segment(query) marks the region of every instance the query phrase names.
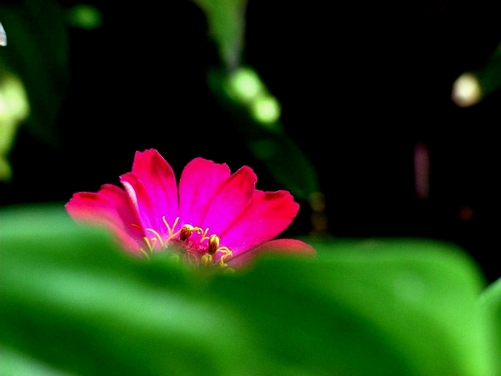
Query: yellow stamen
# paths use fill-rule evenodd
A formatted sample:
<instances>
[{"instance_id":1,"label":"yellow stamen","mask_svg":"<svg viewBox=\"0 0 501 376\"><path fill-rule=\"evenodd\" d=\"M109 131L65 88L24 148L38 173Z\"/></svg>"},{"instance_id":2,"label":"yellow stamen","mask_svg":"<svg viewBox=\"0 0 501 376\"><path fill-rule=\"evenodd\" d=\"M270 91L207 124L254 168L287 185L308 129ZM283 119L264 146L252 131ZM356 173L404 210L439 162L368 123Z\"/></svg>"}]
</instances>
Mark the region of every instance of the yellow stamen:
<instances>
[{"instance_id":1,"label":"yellow stamen","mask_svg":"<svg viewBox=\"0 0 501 376\"><path fill-rule=\"evenodd\" d=\"M148 258L150 258L149 254L141 247L140 246L140 250L143 255Z\"/></svg>"},{"instance_id":2,"label":"yellow stamen","mask_svg":"<svg viewBox=\"0 0 501 376\"><path fill-rule=\"evenodd\" d=\"M212 234L211 236L210 234L208 245L208 252L210 255L214 255L215 254L219 247L220 241L219 236Z\"/></svg>"},{"instance_id":3,"label":"yellow stamen","mask_svg":"<svg viewBox=\"0 0 501 376\"><path fill-rule=\"evenodd\" d=\"M166 220L165 216L163 216L162 219L168 230L169 235L167 241L171 240L172 238L178 234L181 230L177 231L179 232L174 232L174 231L177 226L179 219L177 216L171 228Z\"/></svg>"},{"instance_id":4,"label":"yellow stamen","mask_svg":"<svg viewBox=\"0 0 501 376\"><path fill-rule=\"evenodd\" d=\"M202 265L202 266L206 267L208 266L212 266L213 264L213 259L212 255L208 254L204 254L201 258L200 261Z\"/></svg>"},{"instance_id":5,"label":"yellow stamen","mask_svg":"<svg viewBox=\"0 0 501 376\"><path fill-rule=\"evenodd\" d=\"M223 247L219 247L216 251L217 252L222 252L223 254L220 259L219 263L220 267L226 267L227 265L224 261L228 256L232 256L232 253L230 249L224 246Z\"/></svg>"},{"instance_id":6,"label":"yellow stamen","mask_svg":"<svg viewBox=\"0 0 501 376\"><path fill-rule=\"evenodd\" d=\"M194 232L201 233L202 233L202 229L199 227L195 227L189 224L185 224L180 231L180 240L182 241L186 241Z\"/></svg>"},{"instance_id":7,"label":"yellow stamen","mask_svg":"<svg viewBox=\"0 0 501 376\"><path fill-rule=\"evenodd\" d=\"M159 233L155 230L150 228L146 228L146 230L152 232L155 236L156 237L151 240L155 239L155 245L156 243L157 238L163 248L164 244L164 243Z\"/></svg>"},{"instance_id":8,"label":"yellow stamen","mask_svg":"<svg viewBox=\"0 0 501 376\"><path fill-rule=\"evenodd\" d=\"M196 254L200 255L199 250L195 251L196 248L195 244L187 243L182 247L187 247L184 258L192 258L194 263L199 258L200 264L204 266L213 266L215 262L214 256L218 253L222 253L218 263L220 267L230 269L226 263L225 260L233 255L231 250L225 246L220 246L221 241L219 236L215 234L208 235L209 228L204 229L188 224L183 225L181 230L175 231L180 219L178 216L171 227L168 223L164 215L162 220L168 231L168 236L164 239L155 229L147 228L144 230L150 232L155 236L151 237L143 237L150 254L154 252L156 246L158 245L162 248L167 248L172 240L178 237L178 241L185 242L195 233L201 235L196 242L201 244L207 239L207 248L206 252L200 256L196 256ZM141 253L149 257L147 250L140 248ZM132 226L140 228L142 227L133 223ZM192 245L195 247L194 250L191 249ZM179 258L179 254L173 256Z\"/></svg>"},{"instance_id":9,"label":"yellow stamen","mask_svg":"<svg viewBox=\"0 0 501 376\"><path fill-rule=\"evenodd\" d=\"M213 255L219 252L223 253L218 264L222 267L226 267L225 259L233 254L232 253L231 251L228 247L224 246L220 247L220 239L218 235L214 234L213 234L209 236L208 249L208 254L212 256Z\"/></svg>"},{"instance_id":10,"label":"yellow stamen","mask_svg":"<svg viewBox=\"0 0 501 376\"><path fill-rule=\"evenodd\" d=\"M206 228L204 232L203 230L202 236L200 242L204 241L204 240L208 239L207 234L209 230L209 228Z\"/></svg>"},{"instance_id":11,"label":"yellow stamen","mask_svg":"<svg viewBox=\"0 0 501 376\"><path fill-rule=\"evenodd\" d=\"M150 243L150 239L149 239L146 237L144 237L144 241L145 241L149 249L150 253L152 253L154 248L152 244Z\"/></svg>"},{"instance_id":12,"label":"yellow stamen","mask_svg":"<svg viewBox=\"0 0 501 376\"><path fill-rule=\"evenodd\" d=\"M188 224L187 224L182 227L179 238L180 238L181 241L185 241L186 240L190 237L194 230L194 227Z\"/></svg>"}]
</instances>

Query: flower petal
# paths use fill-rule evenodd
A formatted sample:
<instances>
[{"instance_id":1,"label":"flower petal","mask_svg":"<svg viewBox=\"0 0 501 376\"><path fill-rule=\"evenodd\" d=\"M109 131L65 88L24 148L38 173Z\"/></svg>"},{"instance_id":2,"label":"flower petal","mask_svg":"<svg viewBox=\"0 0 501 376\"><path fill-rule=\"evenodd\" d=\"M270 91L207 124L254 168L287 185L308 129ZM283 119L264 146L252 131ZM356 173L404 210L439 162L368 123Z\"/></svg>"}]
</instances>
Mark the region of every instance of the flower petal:
<instances>
[{"instance_id":1,"label":"flower petal","mask_svg":"<svg viewBox=\"0 0 501 376\"><path fill-rule=\"evenodd\" d=\"M227 264L232 267L240 267L248 265L258 257L266 253L275 254L296 255L315 256L316 254L315 250L309 245L301 241L292 239L277 239L265 243L260 246L247 251L247 252L242 253L228 261Z\"/></svg>"},{"instance_id":2,"label":"flower petal","mask_svg":"<svg viewBox=\"0 0 501 376\"><path fill-rule=\"evenodd\" d=\"M145 235L142 229L137 226L139 220L126 192L120 188L106 183L97 193L85 192L76 193L65 206L70 215L78 222L101 225L109 229L118 238L122 245L132 252L136 253L140 253L140 247L143 247L142 240Z\"/></svg>"},{"instance_id":3,"label":"flower petal","mask_svg":"<svg viewBox=\"0 0 501 376\"><path fill-rule=\"evenodd\" d=\"M200 226L208 205L215 194L222 184L230 178L230 168L225 164L217 164L211 161L200 158L194 158L184 169L182 173L179 185L179 197L180 201L179 212L181 226L187 223L196 226Z\"/></svg>"},{"instance_id":4,"label":"flower petal","mask_svg":"<svg viewBox=\"0 0 501 376\"><path fill-rule=\"evenodd\" d=\"M139 220L139 225L146 231L154 230L163 238L168 235L167 227L162 223L162 215L158 208L153 201L149 194L149 192L136 175L132 173L127 173L120 176L120 180L125 189Z\"/></svg>"},{"instance_id":5,"label":"flower petal","mask_svg":"<svg viewBox=\"0 0 501 376\"><path fill-rule=\"evenodd\" d=\"M221 235L236 219L240 217L252 200L255 190L255 185L257 178L255 174L251 168L244 166L236 172L223 184L217 190L211 200L207 203L205 212L199 226L203 228L209 228L209 234L214 234Z\"/></svg>"},{"instance_id":6,"label":"flower petal","mask_svg":"<svg viewBox=\"0 0 501 376\"><path fill-rule=\"evenodd\" d=\"M147 194L152 205L152 211L148 213L159 218L162 227L165 227L162 222L163 215L171 226L178 215L178 198L177 185L175 175L171 167L161 155L154 149L150 149L143 152L136 152L132 169L132 173L137 177L143 186L146 194ZM152 224L158 221L152 219Z\"/></svg>"},{"instance_id":7,"label":"flower petal","mask_svg":"<svg viewBox=\"0 0 501 376\"><path fill-rule=\"evenodd\" d=\"M256 190L250 204L232 224L227 228L225 232L220 233L221 244L230 248L234 256L260 245L261 244L278 236L284 229L288 227L296 215L299 209L299 205L293 200L293 196L288 191L266 192Z\"/></svg>"}]
</instances>

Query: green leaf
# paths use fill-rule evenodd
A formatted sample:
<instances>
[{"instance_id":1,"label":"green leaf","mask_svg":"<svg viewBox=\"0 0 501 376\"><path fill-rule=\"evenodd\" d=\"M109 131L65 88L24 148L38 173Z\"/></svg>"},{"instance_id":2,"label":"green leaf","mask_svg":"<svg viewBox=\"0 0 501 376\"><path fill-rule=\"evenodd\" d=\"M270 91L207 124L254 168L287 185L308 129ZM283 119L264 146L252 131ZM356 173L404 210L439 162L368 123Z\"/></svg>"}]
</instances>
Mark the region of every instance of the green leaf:
<instances>
[{"instance_id":1,"label":"green leaf","mask_svg":"<svg viewBox=\"0 0 501 376\"><path fill-rule=\"evenodd\" d=\"M95 29L101 26L102 22L102 13L95 7L91 5L87 4L77 4L70 8L67 12L66 17L68 24L72 26L90 30Z\"/></svg>"},{"instance_id":2,"label":"green leaf","mask_svg":"<svg viewBox=\"0 0 501 376\"><path fill-rule=\"evenodd\" d=\"M209 274L187 268L160 254L148 260L127 256L104 232L74 225L63 210L43 207L36 209L13 209L0 212L1 241L0 246L0 341L5 347L63 373L103 375L139 374L144 375L233 375L248 374L271 375L493 375L492 342L488 334L489 320L477 298L484 284L476 266L460 250L443 243L406 239L315 243L319 258L272 256L260 260L254 268L233 273Z\"/></svg>"},{"instance_id":3,"label":"green leaf","mask_svg":"<svg viewBox=\"0 0 501 376\"><path fill-rule=\"evenodd\" d=\"M370 239L364 242L358 241L339 242L334 245L315 245L322 256L322 267L314 270L315 277L304 282L309 286L313 284L316 291L322 291L318 284L324 283L323 294L329 293L330 297L325 299L344 307L346 324L340 324L339 332L351 333L357 339L352 348L343 346L344 341L340 339L334 352L342 354L343 349L351 355L352 364L345 364L349 375L354 363L362 374L481 375L493 375L492 343L489 336L490 323L483 308L478 305L478 296L484 284L483 278L475 264L459 249L452 245L433 241L414 239ZM356 362L356 354L362 352L359 343L365 343L367 354L376 355L378 349L383 350L383 357L376 356ZM349 363L350 356L338 355L340 364ZM395 357L393 362L389 355Z\"/></svg>"},{"instance_id":4,"label":"green leaf","mask_svg":"<svg viewBox=\"0 0 501 376\"><path fill-rule=\"evenodd\" d=\"M36 360L31 357L0 345L0 352L2 355L2 362L0 366L0 369L2 376L17 376L21 375L40 376L65 376L70 374L64 373L54 369L41 362Z\"/></svg>"},{"instance_id":5,"label":"green leaf","mask_svg":"<svg viewBox=\"0 0 501 376\"><path fill-rule=\"evenodd\" d=\"M252 109L255 99L271 96L255 71L248 67L243 67L229 75L224 72L216 70L209 72L208 79L209 85L219 102L232 114L239 131L247 142L249 150L262 162L276 181L296 197L305 200L309 199L320 190L317 172L311 162L297 144L284 132L282 124L278 120L272 123L264 123L257 121L253 114Z\"/></svg>"},{"instance_id":6,"label":"green leaf","mask_svg":"<svg viewBox=\"0 0 501 376\"><path fill-rule=\"evenodd\" d=\"M28 95L31 112L26 125L33 136L49 144L56 145L60 139L57 128L57 120L59 112L69 79L68 52L68 42L62 11L56 1L26 0L21 2L0 4L1 20L8 37L8 45L1 50L0 59L0 73L4 70L13 73L21 79Z\"/></svg>"},{"instance_id":7,"label":"green leaf","mask_svg":"<svg viewBox=\"0 0 501 376\"><path fill-rule=\"evenodd\" d=\"M197 284L189 283L184 269L161 258L151 262L126 256L116 247L107 234L90 229L77 227L64 212L42 208L37 210L2 212L0 224L2 228L0 290L2 304L0 308L0 342L24 352L57 368L79 374L108 375L138 374L147 375L177 374L190 375L224 375L236 371L242 375L240 364L246 365L244 352L252 348L247 342L248 331L239 320L233 320L231 312L207 299L200 292ZM231 347L238 344L238 350Z\"/></svg>"},{"instance_id":8,"label":"green leaf","mask_svg":"<svg viewBox=\"0 0 501 376\"><path fill-rule=\"evenodd\" d=\"M482 305L488 312L491 323L490 333L492 337L491 339L496 346L493 346L494 358L496 361L495 368L501 371L501 278L488 287L482 294L480 298L480 301ZM497 375L501 374L501 372L498 371Z\"/></svg>"},{"instance_id":9,"label":"green leaf","mask_svg":"<svg viewBox=\"0 0 501 376\"><path fill-rule=\"evenodd\" d=\"M240 62L244 44L245 18L245 11L247 0L194 0L198 5L206 14L210 34L218 47L220 56L226 67L230 69L236 68Z\"/></svg>"},{"instance_id":10,"label":"green leaf","mask_svg":"<svg viewBox=\"0 0 501 376\"><path fill-rule=\"evenodd\" d=\"M481 90L481 96L484 97L492 93L501 89L501 50L498 46L492 53L488 59L485 65L481 67L472 73L476 74Z\"/></svg>"}]
</instances>

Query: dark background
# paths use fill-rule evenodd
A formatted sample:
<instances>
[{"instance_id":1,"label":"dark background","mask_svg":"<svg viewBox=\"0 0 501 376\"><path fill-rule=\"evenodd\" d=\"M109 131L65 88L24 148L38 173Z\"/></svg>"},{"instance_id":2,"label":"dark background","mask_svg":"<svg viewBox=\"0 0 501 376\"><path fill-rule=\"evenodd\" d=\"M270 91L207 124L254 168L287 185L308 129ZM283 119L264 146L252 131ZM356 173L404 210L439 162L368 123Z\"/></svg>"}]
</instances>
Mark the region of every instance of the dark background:
<instances>
[{"instance_id":1,"label":"dark background","mask_svg":"<svg viewBox=\"0 0 501 376\"><path fill-rule=\"evenodd\" d=\"M501 97L495 92L473 108L457 108L450 100L452 83L462 72L482 67L501 40L498 5L485 1L342 2L323 5L298 2L250 0L248 4L244 62L254 67L282 105L282 121L289 136L299 144L319 172L321 188L326 198L326 212L330 234L341 237L407 236L430 237L454 242L465 248L479 263L490 281L501 275L497 262L500 199L497 181L498 139L495 134ZM157 148L179 174L186 162L197 156L228 163L233 171L247 163L259 176L258 188L265 190L283 189L245 146L245 142L227 111L216 101L206 82L207 70L219 64L216 48L208 36L204 13L191 1L173 1L160 3L151 1L115 6L92 2L103 14L103 25L94 31L68 27L71 77L57 121L60 141L54 146L39 140L25 127L21 128L10 156L14 173L13 182L0 184L0 204L5 205L46 201L67 201L75 191L96 191L103 183L118 183L118 176L130 170L135 150ZM414 183L414 147L419 141L428 147L431 164L430 189L427 201L416 198ZM290 232L301 236L311 231L309 204L303 200L300 214ZM59 1L64 9L75 4L70 1Z\"/></svg>"}]
</instances>

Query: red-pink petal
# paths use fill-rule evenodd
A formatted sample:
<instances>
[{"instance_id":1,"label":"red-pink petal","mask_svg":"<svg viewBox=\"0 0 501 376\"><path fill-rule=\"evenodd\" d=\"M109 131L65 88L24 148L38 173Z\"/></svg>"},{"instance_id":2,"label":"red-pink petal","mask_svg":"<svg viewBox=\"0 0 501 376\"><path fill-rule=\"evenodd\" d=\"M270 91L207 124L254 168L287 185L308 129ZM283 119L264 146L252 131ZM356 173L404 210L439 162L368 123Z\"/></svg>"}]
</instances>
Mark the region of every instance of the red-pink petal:
<instances>
[{"instance_id":1,"label":"red-pink petal","mask_svg":"<svg viewBox=\"0 0 501 376\"><path fill-rule=\"evenodd\" d=\"M116 236L123 246L132 252L136 253L140 253L140 247L143 246L143 239L145 235L142 229L137 226L139 221L130 201L128 196L125 191L113 185L106 184L96 193L85 192L75 193L66 206L67 211L76 221L85 223L101 225L107 228Z\"/></svg>"},{"instance_id":2,"label":"red-pink petal","mask_svg":"<svg viewBox=\"0 0 501 376\"><path fill-rule=\"evenodd\" d=\"M187 164L182 173L179 185L179 194L180 204L179 208L180 226L187 223L196 226L201 226L202 220L207 210L207 206L211 201L217 191L230 177L230 168L225 164L217 164L211 161L200 158L196 158Z\"/></svg>"},{"instance_id":3,"label":"red-pink petal","mask_svg":"<svg viewBox=\"0 0 501 376\"><path fill-rule=\"evenodd\" d=\"M228 261L228 265L232 267L240 267L249 265L250 263L263 254L270 253L270 254L297 255L315 256L316 254L315 250L309 245L301 241L292 239L277 239L265 243L258 247L249 250Z\"/></svg>"},{"instance_id":4,"label":"red-pink petal","mask_svg":"<svg viewBox=\"0 0 501 376\"><path fill-rule=\"evenodd\" d=\"M157 219L150 218L151 223L159 223L163 227L162 219L163 215L171 226L178 215L178 197L177 184L174 172L171 167L161 155L154 149L150 149L143 152L136 152L132 169L132 173L136 176L141 183L148 198L149 202L153 205L152 210L147 213L160 219L160 223ZM158 231L158 227L154 228Z\"/></svg>"},{"instance_id":5,"label":"red-pink petal","mask_svg":"<svg viewBox=\"0 0 501 376\"><path fill-rule=\"evenodd\" d=\"M299 209L299 205L294 201L292 196L288 191L266 192L256 190L250 204L234 222L223 232L219 234L221 240L221 244L230 248L234 256L253 248L278 236L282 231L288 227L296 215Z\"/></svg>"},{"instance_id":6,"label":"red-pink petal","mask_svg":"<svg viewBox=\"0 0 501 376\"><path fill-rule=\"evenodd\" d=\"M209 228L209 234L222 234L236 219L240 217L252 200L255 190L255 184L258 179L250 167L244 166L236 172L222 185L217 190L211 200L207 202L205 214L199 226L203 228Z\"/></svg>"},{"instance_id":7,"label":"red-pink petal","mask_svg":"<svg viewBox=\"0 0 501 376\"><path fill-rule=\"evenodd\" d=\"M149 190L145 187L136 175L132 173L127 173L120 176L120 180L123 185L132 204L132 206L136 212L139 219L139 223L141 227L148 230L150 235L153 234L150 230L154 230L160 234L162 238L166 237L168 234L167 227L163 224L161 211L155 204L149 194Z\"/></svg>"}]
</instances>

